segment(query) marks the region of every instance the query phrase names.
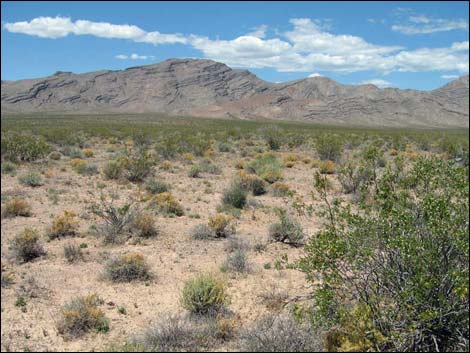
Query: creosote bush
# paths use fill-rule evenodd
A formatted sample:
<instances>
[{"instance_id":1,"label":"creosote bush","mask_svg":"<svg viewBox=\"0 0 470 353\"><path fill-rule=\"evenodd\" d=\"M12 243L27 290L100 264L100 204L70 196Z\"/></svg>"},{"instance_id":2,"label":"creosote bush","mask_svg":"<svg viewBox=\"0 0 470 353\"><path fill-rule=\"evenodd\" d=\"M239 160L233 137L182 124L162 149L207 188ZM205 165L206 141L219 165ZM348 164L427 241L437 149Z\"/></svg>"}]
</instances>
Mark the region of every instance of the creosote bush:
<instances>
[{"instance_id":1,"label":"creosote bush","mask_svg":"<svg viewBox=\"0 0 470 353\"><path fill-rule=\"evenodd\" d=\"M112 259L107 263L105 267L105 271L106 277L110 280L114 282L130 282L136 280L140 280L144 281L151 278L150 270L142 254L135 253L120 256Z\"/></svg>"},{"instance_id":2,"label":"creosote bush","mask_svg":"<svg viewBox=\"0 0 470 353\"><path fill-rule=\"evenodd\" d=\"M4 205L1 216L4 218L7 218L20 216L27 217L31 216L31 206L23 199L16 197L15 197L6 202Z\"/></svg>"},{"instance_id":3,"label":"creosote bush","mask_svg":"<svg viewBox=\"0 0 470 353\"><path fill-rule=\"evenodd\" d=\"M39 234L37 230L32 228L25 228L22 232L14 237L10 245L10 249L13 255L17 261L24 262L28 262L38 257L45 255L44 247L39 243Z\"/></svg>"},{"instance_id":4,"label":"creosote bush","mask_svg":"<svg viewBox=\"0 0 470 353\"><path fill-rule=\"evenodd\" d=\"M60 238L68 236L74 236L78 234L78 220L75 211L69 211L65 210L62 215L55 217L50 228L48 232L48 238L53 239Z\"/></svg>"},{"instance_id":5,"label":"creosote bush","mask_svg":"<svg viewBox=\"0 0 470 353\"><path fill-rule=\"evenodd\" d=\"M15 162L18 161L25 161L30 162L46 156L50 149L50 145L46 143L43 137L13 132L1 133L1 156L7 160Z\"/></svg>"},{"instance_id":6,"label":"creosote bush","mask_svg":"<svg viewBox=\"0 0 470 353\"><path fill-rule=\"evenodd\" d=\"M163 193L169 191L169 186L165 183L157 179L153 178L152 178L148 180L147 181L145 185L145 189L152 194L158 194Z\"/></svg>"},{"instance_id":7,"label":"creosote bush","mask_svg":"<svg viewBox=\"0 0 470 353\"><path fill-rule=\"evenodd\" d=\"M241 209L245 206L247 197L247 193L244 187L236 180L232 182L229 188L224 191L222 197L222 204L225 206Z\"/></svg>"},{"instance_id":8,"label":"creosote bush","mask_svg":"<svg viewBox=\"0 0 470 353\"><path fill-rule=\"evenodd\" d=\"M194 314L207 315L212 315L224 309L229 302L228 296L226 294L224 284L219 280L210 274L202 274L197 277L186 282L182 292L181 301L184 308Z\"/></svg>"},{"instance_id":9,"label":"creosote bush","mask_svg":"<svg viewBox=\"0 0 470 353\"><path fill-rule=\"evenodd\" d=\"M60 334L70 338L78 338L91 331L105 333L109 331L109 322L104 313L99 307L105 302L95 294L91 294L83 297L76 297L62 307L60 312L60 316L57 323L57 329Z\"/></svg>"}]
</instances>

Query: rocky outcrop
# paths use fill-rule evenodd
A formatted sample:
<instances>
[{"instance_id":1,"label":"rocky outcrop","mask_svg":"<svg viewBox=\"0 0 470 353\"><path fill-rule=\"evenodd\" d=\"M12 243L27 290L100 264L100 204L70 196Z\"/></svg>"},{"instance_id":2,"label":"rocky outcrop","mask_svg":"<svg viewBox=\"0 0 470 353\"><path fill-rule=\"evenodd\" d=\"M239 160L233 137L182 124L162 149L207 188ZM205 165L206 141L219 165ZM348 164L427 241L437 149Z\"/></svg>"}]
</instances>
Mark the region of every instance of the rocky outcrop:
<instances>
[{"instance_id":1,"label":"rocky outcrop","mask_svg":"<svg viewBox=\"0 0 470 353\"><path fill-rule=\"evenodd\" d=\"M86 113L133 112L161 112L171 114L183 114L196 116L283 119L339 124L381 126L468 127L469 87L468 76L462 77L434 91L403 90L390 88L380 89L373 85L343 85L324 77L317 77L276 84L263 81L247 70L234 70L221 63L203 59L172 59L153 65L134 67L118 71L101 71L82 74L75 74L68 72L58 72L47 78L15 81L1 81L1 94L2 112L75 112Z\"/></svg>"}]
</instances>

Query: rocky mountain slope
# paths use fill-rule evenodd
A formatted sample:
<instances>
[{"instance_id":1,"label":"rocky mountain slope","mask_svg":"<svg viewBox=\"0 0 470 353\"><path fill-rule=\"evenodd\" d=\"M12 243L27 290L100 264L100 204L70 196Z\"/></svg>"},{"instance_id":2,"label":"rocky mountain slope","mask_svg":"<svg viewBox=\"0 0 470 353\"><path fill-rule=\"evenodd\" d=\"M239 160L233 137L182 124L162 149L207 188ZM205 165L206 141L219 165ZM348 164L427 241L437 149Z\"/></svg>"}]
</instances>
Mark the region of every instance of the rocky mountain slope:
<instances>
[{"instance_id":1,"label":"rocky mountain slope","mask_svg":"<svg viewBox=\"0 0 470 353\"><path fill-rule=\"evenodd\" d=\"M203 59L171 59L157 64L130 68L117 71L101 71L79 74L60 72L45 78L14 81L1 81L1 102L2 112L69 112L92 113L127 112L131 113L156 112L213 117L234 117L247 119L258 118L281 119L339 124L382 126L469 127L469 76L464 76L434 91L403 90L390 88L380 89L373 85L343 85L325 77L308 78L279 84L265 82L246 70L234 70L221 63Z\"/></svg>"}]
</instances>

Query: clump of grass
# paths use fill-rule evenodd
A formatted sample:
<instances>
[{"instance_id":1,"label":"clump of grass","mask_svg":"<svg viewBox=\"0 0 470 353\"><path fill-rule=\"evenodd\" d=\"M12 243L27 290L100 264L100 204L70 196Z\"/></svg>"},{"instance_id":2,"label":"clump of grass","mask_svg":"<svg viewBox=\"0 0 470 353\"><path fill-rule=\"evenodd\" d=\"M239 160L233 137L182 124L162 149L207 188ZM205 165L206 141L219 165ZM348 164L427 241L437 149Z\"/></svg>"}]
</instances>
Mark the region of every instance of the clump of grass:
<instances>
[{"instance_id":1,"label":"clump of grass","mask_svg":"<svg viewBox=\"0 0 470 353\"><path fill-rule=\"evenodd\" d=\"M199 240L206 239L215 237L213 231L208 225L204 224L198 224L191 228L191 229L189 233L192 238Z\"/></svg>"},{"instance_id":2,"label":"clump of grass","mask_svg":"<svg viewBox=\"0 0 470 353\"><path fill-rule=\"evenodd\" d=\"M133 234L134 234L141 238L148 238L156 236L159 233L155 225L155 219L153 215L149 213L141 213L136 216L133 222Z\"/></svg>"},{"instance_id":3,"label":"clump of grass","mask_svg":"<svg viewBox=\"0 0 470 353\"><path fill-rule=\"evenodd\" d=\"M204 315L217 313L224 309L229 302L228 296L225 291L225 287L223 283L210 274L202 274L195 278L187 281L186 282L182 292L181 301L184 308L194 314Z\"/></svg>"},{"instance_id":4,"label":"clump of grass","mask_svg":"<svg viewBox=\"0 0 470 353\"><path fill-rule=\"evenodd\" d=\"M82 297L76 297L62 307L59 320L57 324L57 329L60 334L72 338L78 338L91 331L105 333L109 331L109 322L104 313L99 307L105 302L95 294Z\"/></svg>"},{"instance_id":5,"label":"clump of grass","mask_svg":"<svg viewBox=\"0 0 470 353\"><path fill-rule=\"evenodd\" d=\"M336 170L336 165L333 161L329 160L327 160L320 163L319 170L321 174L334 174Z\"/></svg>"},{"instance_id":6,"label":"clump of grass","mask_svg":"<svg viewBox=\"0 0 470 353\"><path fill-rule=\"evenodd\" d=\"M130 282L136 280L147 280L151 278L150 270L142 254L135 253L131 253L126 255L120 256L110 260L105 267L105 273L107 278L114 282Z\"/></svg>"},{"instance_id":7,"label":"clump of grass","mask_svg":"<svg viewBox=\"0 0 470 353\"><path fill-rule=\"evenodd\" d=\"M88 164L84 159L79 158L75 158L70 161L70 164L73 170L79 174L83 174Z\"/></svg>"},{"instance_id":8,"label":"clump of grass","mask_svg":"<svg viewBox=\"0 0 470 353\"><path fill-rule=\"evenodd\" d=\"M169 188L167 184L157 179L153 178L152 178L148 180L147 181L145 185L145 189L149 192L153 194L158 194L166 192L170 189Z\"/></svg>"},{"instance_id":9,"label":"clump of grass","mask_svg":"<svg viewBox=\"0 0 470 353\"><path fill-rule=\"evenodd\" d=\"M154 197L153 202L156 206L159 212L170 215L178 216L182 216L184 213L183 209L179 202L174 198L172 194L168 192L164 192L159 194Z\"/></svg>"},{"instance_id":10,"label":"clump of grass","mask_svg":"<svg viewBox=\"0 0 470 353\"><path fill-rule=\"evenodd\" d=\"M39 234L37 230L32 228L25 228L22 232L13 238L10 245L10 249L13 255L17 261L24 262L28 262L45 254L44 248L39 241Z\"/></svg>"},{"instance_id":11,"label":"clump of grass","mask_svg":"<svg viewBox=\"0 0 470 353\"><path fill-rule=\"evenodd\" d=\"M247 198L247 193L244 187L237 181L233 181L229 188L224 191L222 197L222 203L224 206L233 207L238 209L242 209L245 206Z\"/></svg>"},{"instance_id":12,"label":"clump of grass","mask_svg":"<svg viewBox=\"0 0 470 353\"><path fill-rule=\"evenodd\" d=\"M287 183L281 182L279 182L279 181L272 184L271 189L273 196L278 197L288 196L290 189Z\"/></svg>"},{"instance_id":13,"label":"clump of grass","mask_svg":"<svg viewBox=\"0 0 470 353\"><path fill-rule=\"evenodd\" d=\"M315 332L308 322L300 322L291 315L276 315L270 314L257 321L254 325L245 331L242 335L242 341L241 351L260 352L317 352L322 351L322 340L315 336Z\"/></svg>"},{"instance_id":14,"label":"clump of grass","mask_svg":"<svg viewBox=\"0 0 470 353\"><path fill-rule=\"evenodd\" d=\"M87 149L83 149L83 153L86 158L90 158L94 156L94 151L92 149L86 148Z\"/></svg>"},{"instance_id":15,"label":"clump of grass","mask_svg":"<svg viewBox=\"0 0 470 353\"><path fill-rule=\"evenodd\" d=\"M201 173L203 172L203 168L199 165L193 165L188 172L188 176L192 178L199 178Z\"/></svg>"},{"instance_id":16,"label":"clump of grass","mask_svg":"<svg viewBox=\"0 0 470 353\"><path fill-rule=\"evenodd\" d=\"M66 244L63 249L64 251L64 256L68 263L74 263L85 260L84 259L84 255L81 247L74 244Z\"/></svg>"},{"instance_id":17,"label":"clump of grass","mask_svg":"<svg viewBox=\"0 0 470 353\"><path fill-rule=\"evenodd\" d=\"M53 239L60 238L68 236L74 236L78 234L78 220L74 211L69 211L65 210L62 215L55 217L50 228L48 232L48 238Z\"/></svg>"},{"instance_id":18,"label":"clump of grass","mask_svg":"<svg viewBox=\"0 0 470 353\"><path fill-rule=\"evenodd\" d=\"M2 218L7 218L20 216L27 217L31 216L31 206L23 199L16 197L15 197L6 202L4 206L1 214Z\"/></svg>"},{"instance_id":19,"label":"clump of grass","mask_svg":"<svg viewBox=\"0 0 470 353\"><path fill-rule=\"evenodd\" d=\"M232 219L231 217L228 217L223 214L217 214L217 215L210 217L208 223L209 228L212 230L216 238L224 238L234 233L234 229L231 223Z\"/></svg>"},{"instance_id":20,"label":"clump of grass","mask_svg":"<svg viewBox=\"0 0 470 353\"><path fill-rule=\"evenodd\" d=\"M60 160L62 156L62 154L58 151L52 151L49 155L49 159L54 160Z\"/></svg>"},{"instance_id":21,"label":"clump of grass","mask_svg":"<svg viewBox=\"0 0 470 353\"><path fill-rule=\"evenodd\" d=\"M301 245L304 238L304 233L302 228L299 223L290 217L284 209L278 210L278 214L280 222L271 224L269 227L269 237L274 241L287 243L296 246Z\"/></svg>"},{"instance_id":22,"label":"clump of grass","mask_svg":"<svg viewBox=\"0 0 470 353\"><path fill-rule=\"evenodd\" d=\"M221 267L222 272L230 271L232 272L243 273L248 271L249 267L247 259L247 255L245 251L241 249L237 249L234 253L228 255L225 261Z\"/></svg>"},{"instance_id":23,"label":"clump of grass","mask_svg":"<svg viewBox=\"0 0 470 353\"><path fill-rule=\"evenodd\" d=\"M282 164L273 153L266 153L257 157L246 166L246 168L249 172L253 172L261 178L269 183L273 183L281 179L282 179L282 171L283 167Z\"/></svg>"},{"instance_id":24,"label":"clump of grass","mask_svg":"<svg viewBox=\"0 0 470 353\"><path fill-rule=\"evenodd\" d=\"M27 185L33 187L38 187L43 185L44 184L40 175L34 172L29 172L25 174L18 177L19 182L24 185Z\"/></svg>"},{"instance_id":25,"label":"clump of grass","mask_svg":"<svg viewBox=\"0 0 470 353\"><path fill-rule=\"evenodd\" d=\"M16 165L13 163L6 161L1 163L1 174L15 175L16 173Z\"/></svg>"}]
</instances>

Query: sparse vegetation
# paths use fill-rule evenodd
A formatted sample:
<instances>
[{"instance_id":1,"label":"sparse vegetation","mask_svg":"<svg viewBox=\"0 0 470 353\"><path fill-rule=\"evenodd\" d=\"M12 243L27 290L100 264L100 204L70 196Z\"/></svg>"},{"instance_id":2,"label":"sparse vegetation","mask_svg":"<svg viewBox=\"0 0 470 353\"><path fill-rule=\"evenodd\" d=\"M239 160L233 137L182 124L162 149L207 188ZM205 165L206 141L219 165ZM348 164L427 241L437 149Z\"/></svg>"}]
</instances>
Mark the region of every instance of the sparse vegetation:
<instances>
[{"instance_id":1,"label":"sparse vegetation","mask_svg":"<svg viewBox=\"0 0 470 353\"><path fill-rule=\"evenodd\" d=\"M2 218L19 217L17 216L27 217L31 216L31 206L23 199L16 197L15 197L5 203L5 204L2 211Z\"/></svg>"},{"instance_id":2,"label":"sparse vegetation","mask_svg":"<svg viewBox=\"0 0 470 353\"><path fill-rule=\"evenodd\" d=\"M150 270L142 254L134 253L125 255L121 256L111 259L106 265L105 272L108 279L114 282L130 282L136 280L147 280L151 278Z\"/></svg>"},{"instance_id":3,"label":"sparse vegetation","mask_svg":"<svg viewBox=\"0 0 470 353\"><path fill-rule=\"evenodd\" d=\"M75 244L68 244L64 245L64 256L68 263L73 263L85 260L84 259L84 255L83 252L81 248Z\"/></svg>"},{"instance_id":4,"label":"sparse vegetation","mask_svg":"<svg viewBox=\"0 0 470 353\"><path fill-rule=\"evenodd\" d=\"M195 278L187 281L183 289L181 300L183 307L194 314L202 314L200 315L214 314L225 308L228 303L228 297L225 291L225 287L223 283L212 275L208 274L202 274Z\"/></svg>"},{"instance_id":5,"label":"sparse vegetation","mask_svg":"<svg viewBox=\"0 0 470 353\"><path fill-rule=\"evenodd\" d=\"M39 240L39 235L38 231L33 228L25 228L22 232L14 237L10 245L10 249L13 255L17 261L22 262L28 262L34 259L45 255L45 251Z\"/></svg>"},{"instance_id":6,"label":"sparse vegetation","mask_svg":"<svg viewBox=\"0 0 470 353\"><path fill-rule=\"evenodd\" d=\"M280 242L284 242L293 245L297 246L303 243L304 236L304 232L302 228L299 223L290 217L284 209L278 209L279 223L274 223L269 226L269 236L273 241Z\"/></svg>"},{"instance_id":7,"label":"sparse vegetation","mask_svg":"<svg viewBox=\"0 0 470 353\"><path fill-rule=\"evenodd\" d=\"M19 182L24 185L26 185L32 187L38 187L43 185L44 184L40 175L34 172L29 172L27 173L22 175L18 177Z\"/></svg>"},{"instance_id":8,"label":"sparse vegetation","mask_svg":"<svg viewBox=\"0 0 470 353\"><path fill-rule=\"evenodd\" d=\"M222 204L225 206L241 209L245 206L247 197L247 193L244 187L237 181L233 181L230 187L224 191L222 198Z\"/></svg>"},{"instance_id":9,"label":"sparse vegetation","mask_svg":"<svg viewBox=\"0 0 470 353\"><path fill-rule=\"evenodd\" d=\"M54 239L59 238L70 236L74 236L78 234L78 221L75 212L65 210L62 215L55 217L49 230L47 235L50 239Z\"/></svg>"}]
</instances>

